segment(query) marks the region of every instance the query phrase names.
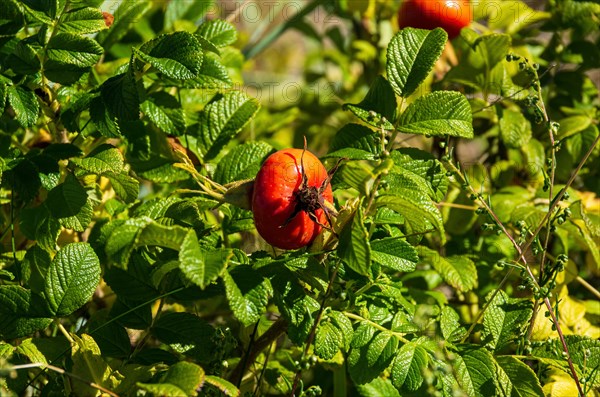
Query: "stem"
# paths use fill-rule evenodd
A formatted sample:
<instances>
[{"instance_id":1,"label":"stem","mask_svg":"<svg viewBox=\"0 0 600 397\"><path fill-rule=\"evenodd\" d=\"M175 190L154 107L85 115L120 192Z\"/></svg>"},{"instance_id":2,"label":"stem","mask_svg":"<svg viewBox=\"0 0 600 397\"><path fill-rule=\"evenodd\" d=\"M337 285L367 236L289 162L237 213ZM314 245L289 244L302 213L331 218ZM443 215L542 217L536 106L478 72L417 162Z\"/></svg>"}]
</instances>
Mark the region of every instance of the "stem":
<instances>
[{"instance_id":1,"label":"stem","mask_svg":"<svg viewBox=\"0 0 600 397\"><path fill-rule=\"evenodd\" d=\"M37 368L48 369L56 372L62 375L68 376L102 392L114 397L120 397L115 393L93 382L91 382L75 374L68 372L61 368L50 364L42 363L32 363L28 364L17 365L10 367L6 368L7 371L33 368Z\"/></svg>"},{"instance_id":2,"label":"stem","mask_svg":"<svg viewBox=\"0 0 600 397\"><path fill-rule=\"evenodd\" d=\"M280 318L273 323L269 329L256 340L248 354L248 362L253 362L260 353L278 339L281 335L285 333L288 325L284 318ZM240 361L228 378L230 382L235 382L239 378L243 378L246 370L245 365Z\"/></svg>"},{"instance_id":3,"label":"stem","mask_svg":"<svg viewBox=\"0 0 600 397\"><path fill-rule=\"evenodd\" d=\"M308 336L302 356L302 358L306 357L315 337L317 328L322 316L325 306L325 302L331 291L340 263L340 261L338 261L335 266L330 277L327 289L322 299L320 307L310 333ZM290 395L290 397L295 397L295 392L299 384L302 372L302 368L296 371Z\"/></svg>"},{"instance_id":4,"label":"stem","mask_svg":"<svg viewBox=\"0 0 600 397\"><path fill-rule=\"evenodd\" d=\"M358 321L365 322L377 329L381 331L390 333L391 334L405 344L410 342L404 337L405 333L401 333L390 330L374 322L356 314L344 311L343 314L347 317Z\"/></svg>"},{"instance_id":5,"label":"stem","mask_svg":"<svg viewBox=\"0 0 600 397\"><path fill-rule=\"evenodd\" d=\"M557 332L563 348L563 350L566 355L567 360L572 376L574 380L579 393L580 397L586 397L583 391L579 380L572 361L571 356L562 331L557 318L555 314L549 298L545 297L544 300L546 307L549 312L553 322L555 324Z\"/></svg>"},{"instance_id":6,"label":"stem","mask_svg":"<svg viewBox=\"0 0 600 397\"><path fill-rule=\"evenodd\" d=\"M248 359L255 339L259 323L260 323L260 318L255 324L254 328L249 341L248 348L245 353L242 361L242 365L239 378L238 378L236 386L239 389L242 382L242 379L248 363Z\"/></svg>"}]
</instances>

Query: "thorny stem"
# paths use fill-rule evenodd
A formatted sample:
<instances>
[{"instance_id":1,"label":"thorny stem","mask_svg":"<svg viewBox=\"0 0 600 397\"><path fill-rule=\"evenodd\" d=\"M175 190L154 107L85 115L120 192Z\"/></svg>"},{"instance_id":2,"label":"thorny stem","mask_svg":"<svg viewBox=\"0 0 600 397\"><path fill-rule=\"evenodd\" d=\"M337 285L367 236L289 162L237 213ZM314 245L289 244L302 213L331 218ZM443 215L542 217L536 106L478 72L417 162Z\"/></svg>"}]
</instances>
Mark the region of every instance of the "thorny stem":
<instances>
[{"instance_id":1,"label":"thorny stem","mask_svg":"<svg viewBox=\"0 0 600 397\"><path fill-rule=\"evenodd\" d=\"M302 358L306 357L312 344L316 334L316 330L318 326L325 308L325 304L328 297L330 293L334 283L340 263L340 261L338 261L335 266L330 277L327 289L323 296L319 310L310 332L306 341L304 350L302 356ZM295 393L301 378L302 369L297 369L290 394L290 397L295 397Z\"/></svg>"},{"instance_id":2,"label":"thorny stem","mask_svg":"<svg viewBox=\"0 0 600 397\"><path fill-rule=\"evenodd\" d=\"M554 199L550 199L551 203L549 210L539 224L535 231L527 241L523 247L519 246L512 236L500 221L496 215L481 196L477 196L480 202L502 231L509 239L517 251L518 254L517 259L522 260L528 273L530 278L536 287L540 288L537 280L528 265L524 254L531 245L535 238L547 222L552 213L563 197L565 192L571 185L581 169L589 157L600 139L600 134L596 138L578 165L565 185ZM552 312L552 306L548 298L543 298L548 309L552 314L552 320L555 326L565 354L573 378L576 384L580 397L584 396L578 376L574 368L571 356L568 347L564 338L560 324L557 318ZM474 328L474 326L481 318L492 300L506 282L513 269L511 268L498 287L497 287L489 300L479 313L476 319L463 339L464 342ZM464 177L460 171L451 161L446 162L460 178L466 183ZM472 194L477 194L472 186L467 184Z\"/></svg>"},{"instance_id":3,"label":"thorny stem","mask_svg":"<svg viewBox=\"0 0 600 397\"><path fill-rule=\"evenodd\" d=\"M245 353L242 361L242 365L239 377L237 381L236 386L239 388L242 382L243 376L247 366L248 362L248 357L249 359L251 349L252 349L260 321L260 319L256 321L256 322L253 329L248 346L248 348Z\"/></svg>"},{"instance_id":4,"label":"thorny stem","mask_svg":"<svg viewBox=\"0 0 600 397\"><path fill-rule=\"evenodd\" d=\"M68 376L102 392L114 397L120 397L116 393L101 386L93 382L91 382L75 374L68 372L61 368L50 364L42 363L31 363L27 364L17 365L10 367L4 369L9 370L17 370L33 368L37 368L48 369L56 372L62 375Z\"/></svg>"}]
</instances>

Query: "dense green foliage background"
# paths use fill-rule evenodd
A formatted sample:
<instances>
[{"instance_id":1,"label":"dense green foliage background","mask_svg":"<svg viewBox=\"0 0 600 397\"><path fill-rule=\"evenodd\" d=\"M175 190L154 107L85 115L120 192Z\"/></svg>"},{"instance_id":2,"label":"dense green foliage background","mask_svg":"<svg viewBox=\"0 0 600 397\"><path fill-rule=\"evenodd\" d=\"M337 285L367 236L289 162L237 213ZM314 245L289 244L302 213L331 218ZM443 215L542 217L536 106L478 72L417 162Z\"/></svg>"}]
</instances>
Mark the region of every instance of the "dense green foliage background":
<instances>
[{"instance_id":1,"label":"dense green foliage background","mask_svg":"<svg viewBox=\"0 0 600 397\"><path fill-rule=\"evenodd\" d=\"M444 30L397 29L398 1L217 2L203 1L4 0L0 6L0 150L1 199L0 318L0 395L156 395L555 396L598 395L600 383L600 250L600 174L598 140L600 43L598 2L563 0L531 5L517 0L473 2L475 21L449 44ZM281 147L302 147L303 137L329 168L342 159L332 181L338 215L333 228L306 249L280 252L267 245L256 233L246 193L264 158Z\"/></svg>"}]
</instances>

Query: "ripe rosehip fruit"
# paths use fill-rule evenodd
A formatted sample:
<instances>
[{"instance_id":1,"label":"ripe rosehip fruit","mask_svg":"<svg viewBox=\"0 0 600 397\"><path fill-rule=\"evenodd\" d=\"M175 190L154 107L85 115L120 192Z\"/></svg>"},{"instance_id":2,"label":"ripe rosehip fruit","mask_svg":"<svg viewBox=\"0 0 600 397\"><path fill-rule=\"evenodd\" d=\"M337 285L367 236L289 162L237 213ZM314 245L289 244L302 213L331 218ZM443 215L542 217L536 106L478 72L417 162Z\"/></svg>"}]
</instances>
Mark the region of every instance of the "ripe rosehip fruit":
<instances>
[{"instance_id":1,"label":"ripe rosehip fruit","mask_svg":"<svg viewBox=\"0 0 600 397\"><path fill-rule=\"evenodd\" d=\"M327 171L318 158L308 151L294 148L281 150L268 157L261 167L254 182L252 201L252 208L255 224L259 234L270 244L281 249L296 249L309 245L321 231L323 226L330 227L329 216L324 206L324 199L332 203L333 197Z\"/></svg>"},{"instance_id":2,"label":"ripe rosehip fruit","mask_svg":"<svg viewBox=\"0 0 600 397\"><path fill-rule=\"evenodd\" d=\"M459 35L462 28L468 26L472 19L472 11L468 0L404 0L398 14L398 20L400 28L409 27L432 30L437 27L443 28L448 34L449 39L452 39Z\"/></svg>"}]
</instances>

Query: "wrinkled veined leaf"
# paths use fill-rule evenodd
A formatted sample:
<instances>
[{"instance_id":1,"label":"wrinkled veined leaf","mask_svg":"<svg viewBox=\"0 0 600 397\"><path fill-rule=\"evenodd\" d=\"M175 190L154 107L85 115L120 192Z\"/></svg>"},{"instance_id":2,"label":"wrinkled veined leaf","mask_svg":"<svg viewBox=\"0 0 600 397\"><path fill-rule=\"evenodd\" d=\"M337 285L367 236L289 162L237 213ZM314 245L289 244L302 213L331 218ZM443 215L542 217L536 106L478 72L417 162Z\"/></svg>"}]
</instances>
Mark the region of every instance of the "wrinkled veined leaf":
<instances>
[{"instance_id":1,"label":"wrinkled veined leaf","mask_svg":"<svg viewBox=\"0 0 600 397\"><path fill-rule=\"evenodd\" d=\"M393 238L388 238L371 241L371 253L373 260L386 267L399 271L406 272L410 272L414 270L419 260L417 252L409 243L404 240Z\"/></svg>"},{"instance_id":2,"label":"wrinkled veined leaf","mask_svg":"<svg viewBox=\"0 0 600 397\"><path fill-rule=\"evenodd\" d=\"M91 246L87 243L70 243L59 251L51 262L45 282L45 294L50 312L53 316L64 316L69 315L89 301L100 281L101 268L99 260Z\"/></svg>"},{"instance_id":3,"label":"wrinkled veined leaf","mask_svg":"<svg viewBox=\"0 0 600 397\"><path fill-rule=\"evenodd\" d=\"M140 102L137 84L132 69L112 77L105 81L101 87L101 97L104 102L104 104L110 115L119 119L119 121L134 120L138 120L140 116Z\"/></svg>"},{"instance_id":4,"label":"wrinkled veined leaf","mask_svg":"<svg viewBox=\"0 0 600 397\"><path fill-rule=\"evenodd\" d=\"M341 330L331 322L325 321L321 321L316 331L315 342L315 354L322 359L327 360L332 359L339 350L340 347L343 343L343 336Z\"/></svg>"},{"instance_id":5,"label":"wrinkled veined leaf","mask_svg":"<svg viewBox=\"0 0 600 397\"><path fill-rule=\"evenodd\" d=\"M153 124L161 130L170 135L179 136L185 134L185 123L183 109L177 99L165 92L160 91L149 95L146 101L141 104L141 111L151 120Z\"/></svg>"},{"instance_id":6,"label":"wrinkled veined leaf","mask_svg":"<svg viewBox=\"0 0 600 397\"><path fill-rule=\"evenodd\" d=\"M44 64L44 71L50 80L63 84L71 84L76 82L86 72L99 61L103 53L103 49L95 40L78 34L70 33L58 33L51 38L47 46L47 56L48 58Z\"/></svg>"},{"instance_id":7,"label":"wrinkled veined leaf","mask_svg":"<svg viewBox=\"0 0 600 397\"><path fill-rule=\"evenodd\" d=\"M217 165L214 175L214 180L219 183L224 184L242 180L254 178L258 172L264 159L274 150L272 146L264 142L258 142L252 141L236 146L228 153L223 158Z\"/></svg>"},{"instance_id":8,"label":"wrinkled veined leaf","mask_svg":"<svg viewBox=\"0 0 600 397\"><path fill-rule=\"evenodd\" d=\"M259 105L257 101L238 91L232 91L222 95L216 96L203 110L199 116L199 123L192 130L192 135L197 135L199 152L203 155L204 161L208 161L216 156L227 142L241 130L254 116L259 109Z\"/></svg>"},{"instance_id":9,"label":"wrinkled veined leaf","mask_svg":"<svg viewBox=\"0 0 600 397\"><path fill-rule=\"evenodd\" d=\"M244 265L240 265L230 272L225 270L222 275L225 286L225 291L229 305L234 315L244 326L248 326L256 322L264 312L268 299L273 293L270 283L251 267Z\"/></svg>"},{"instance_id":10,"label":"wrinkled veined leaf","mask_svg":"<svg viewBox=\"0 0 600 397\"><path fill-rule=\"evenodd\" d=\"M449 182L446 170L442 163L429 153L415 148L401 148L391 152L390 157L394 162L394 164L400 168L403 174L410 173L414 175L425 182L428 187L429 195L434 201L442 201L447 194Z\"/></svg>"},{"instance_id":11,"label":"wrinkled veined leaf","mask_svg":"<svg viewBox=\"0 0 600 397\"><path fill-rule=\"evenodd\" d=\"M428 366L428 357L427 353L423 347L415 343L411 342L403 345L399 350L392 364L391 375L393 385L400 390L404 389L412 391L416 391L421 385L423 381L423 370Z\"/></svg>"},{"instance_id":12,"label":"wrinkled veined leaf","mask_svg":"<svg viewBox=\"0 0 600 397\"><path fill-rule=\"evenodd\" d=\"M54 218L58 219L62 226L76 231L83 232L92 220L93 208L88 198L86 190L72 174L69 174L64 182L53 189L49 192L45 204Z\"/></svg>"},{"instance_id":13,"label":"wrinkled veined leaf","mask_svg":"<svg viewBox=\"0 0 600 397\"><path fill-rule=\"evenodd\" d=\"M218 47L222 47L233 44L237 39L237 32L234 26L228 22L220 19L213 20L208 20L201 24L196 33L196 34L201 36Z\"/></svg>"},{"instance_id":14,"label":"wrinkled veined leaf","mask_svg":"<svg viewBox=\"0 0 600 397\"><path fill-rule=\"evenodd\" d=\"M447 34L443 29L439 28L430 31L426 30L410 28L406 28L399 31L392 39L388 45L386 70L388 79L396 94L402 97L407 97L414 92L425 79L432 69L435 63L439 57L445 45L447 38Z\"/></svg>"},{"instance_id":15,"label":"wrinkled veined leaf","mask_svg":"<svg viewBox=\"0 0 600 397\"><path fill-rule=\"evenodd\" d=\"M361 397L401 397L397 389L391 383L390 379L376 378L368 383L360 385L355 385L357 390L360 394Z\"/></svg>"},{"instance_id":16,"label":"wrinkled veined leaf","mask_svg":"<svg viewBox=\"0 0 600 397\"><path fill-rule=\"evenodd\" d=\"M19 338L30 335L39 330L45 329L52 321L44 312L45 304L43 298L34 294L29 290L16 285L2 285L0 288L0 337L5 340Z\"/></svg>"},{"instance_id":17,"label":"wrinkled veined leaf","mask_svg":"<svg viewBox=\"0 0 600 397\"><path fill-rule=\"evenodd\" d=\"M37 122L40 106L36 95L31 91L20 86L9 86L7 89L7 99L15 114L16 119L22 127L29 127L33 125Z\"/></svg>"},{"instance_id":18,"label":"wrinkled veined leaf","mask_svg":"<svg viewBox=\"0 0 600 397\"><path fill-rule=\"evenodd\" d=\"M447 283L458 290L465 292L477 287L478 276L476 267L473 261L465 256L452 256L446 257L441 255L437 252L424 247L420 247L420 253L426 263L430 263L436 271L438 271Z\"/></svg>"},{"instance_id":19,"label":"wrinkled veined leaf","mask_svg":"<svg viewBox=\"0 0 600 397\"><path fill-rule=\"evenodd\" d=\"M383 194L376 199L375 203L378 208L386 207L398 213L404 217L405 223L409 228L409 233L425 233L433 231L433 228L437 229L441 237L442 245L446 241L442 217L439 210L427 195L417 190L411 189L402 189L401 191L397 191L392 194Z\"/></svg>"},{"instance_id":20,"label":"wrinkled veined leaf","mask_svg":"<svg viewBox=\"0 0 600 397\"><path fill-rule=\"evenodd\" d=\"M497 397L496 382L496 370L493 357L486 349L480 348L463 346L454 364L457 379L462 389L470 397Z\"/></svg>"},{"instance_id":21,"label":"wrinkled veined leaf","mask_svg":"<svg viewBox=\"0 0 600 397\"><path fill-rule=\"evenodd\" d=\"M498 376L499 388L503 391L504 395L512 397L541 397L545 396L537 376L529 366L518 359L510 356L497 356L496 361L498 365Z\"/></svg>"},{"instance_id":22,"label":"wrinkled veined leaf","mask_svg":"<svg viewBox=\"0 0 600 397\"><path fill-rule=\"evenodd\" d=\"M60 24L58 24L58 30L61 32L79 34L87 34L97 32L101 30L107 29L102 12L98 8L88 7L84 7L71 10L62 15Z\"/></svg>"},{"instance_id":23,"label":"wrinkled veined leaf","mask_svg":"<svg viewBox=\"0 0 600 397\"><path fill-rule=\"evenodd\" d=\"M460 319L458 314L452 307L448 306L444 306L441 317L440 322L440 326L443 336L447 341L451 342L455 342L459 340L463 336L466 331L466 329L460 325Z\"/></svg>"},{"instance_id":24,"label":"wrinkled veined leaf","mask_svg":"<svg viewBox=\"0 0 600 397\"><path fill-rule=\"evenodd\" d=\"M347 222L340 234L339 243L337 250L338 256L354 271L362 275L371 277L371 251L366 228L363 222L363 216L361 206L358 206L356 211Z\"/></svg>"},{"instance_id":25,"label":"wrinkled veined leaf","mask_svg":"<svg viewBox=\"0 0 600 397\"><path fill-rule=\"evenodd\" d=\"M134 50L137 57L151 65L167 77L178 80L182 80L191 79L197 77L201 69L203 58L203 51L201 45L194 35L183 31L162 35L146 43L138 50Z\"/></svg>"},{"instance_id":26,"label":"wrinkled veined leaf","mask_svg":"<svg viewBox=\"0 0 600 397\"><path fill-rule=\"evenodd\" d=\"M509 298L505 292L500 289L496 295L484 314L482 337L482 342L497 352L501 351L508 346L518 337L520 331L527 325L532 314L532 302L528 299L515 299Z\"/></svg>"},{"instance_id":27,"label":"wrinkled veined leaf","mask_svg":"<svg viewBox=\"0 0 600 397\"><path fill-rule=\"evenodd\" d=\"M363 384L371 381L378 376L385 369L389 366L397 351L398 344L398 340L392 333L385 331L380 331L366 343L362 346L352 348L348 357L348 370L351 377L356 384ZM355 339L357 335L355 332Z\"/></svg>"},{"instance_id":28,"label":"wrinkled veined leaf","mask_svg":"<svg viewBox=\"0 0 600 397\"><path fill-rule=\"evenodd\" d=\"M402 132L406 133L436 136L453 136L467 138L473 138L473 132L471 108L466 98L462 93L454 91L436 91L420 97L408 106L399 118L398 129Z\"/></svg>"},{"instance_id":29,"label":"wrinkled veined leaf","mask_svg":"<svg viewBox=\"0 0 600 397\"><path fill-rule=\"evenodd\" d=\"M208 251L200 246L195 232L191 229L187 234L184 240L179 253L180 268L184 275L191 281L203 289L219 277L219 276L228 263L235 257L231 250L223 249L217 249Z\"/></svg>"}]
</instances>

